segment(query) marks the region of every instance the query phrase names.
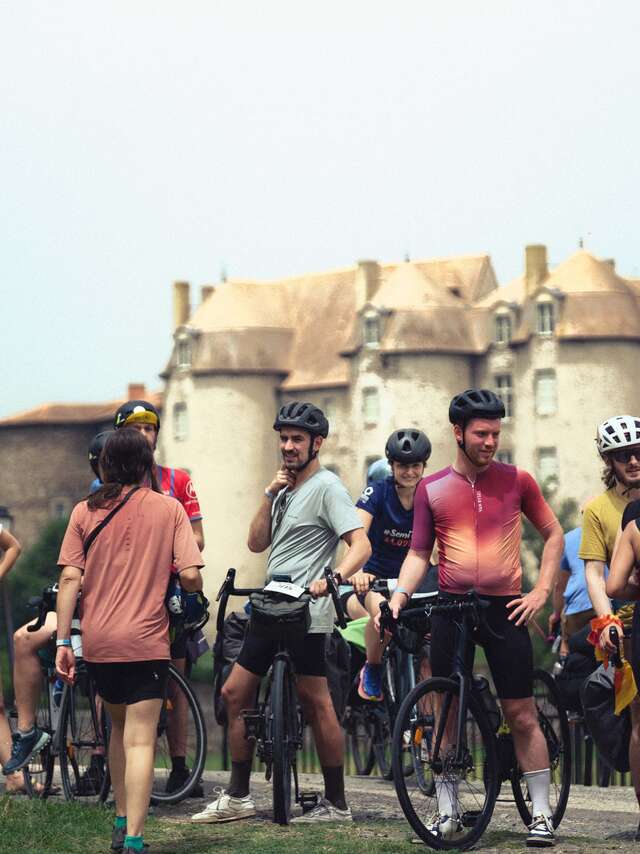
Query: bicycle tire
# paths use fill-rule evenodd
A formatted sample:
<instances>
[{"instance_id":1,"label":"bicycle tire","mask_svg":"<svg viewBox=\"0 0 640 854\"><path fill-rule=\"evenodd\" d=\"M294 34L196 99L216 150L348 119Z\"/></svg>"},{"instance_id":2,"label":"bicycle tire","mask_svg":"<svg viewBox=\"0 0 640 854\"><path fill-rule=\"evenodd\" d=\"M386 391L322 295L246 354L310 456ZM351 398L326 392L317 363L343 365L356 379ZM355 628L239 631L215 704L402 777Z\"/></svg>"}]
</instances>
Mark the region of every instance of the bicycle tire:
<instances>
[{"instance_id":1,"label":"bicycle tire","mask_svg":"<svg viewBox=\"0 0 640 854\"><path fill-rule=\"evenodd\" d=\"M205 765L207 753L207 739L204 715L197 697L186 678L170 663L166 698L162 706L158 729L154 777L151 794L151 803L156 805L163 804L174 804L188 797L201 778ZM184 781L175 791L167 792L166 787L171 768L171 759L167 731L168 721L178 696L183 696L187 706L186 751L186 762L190 772Z\"/></svg>"},{"instance_id":2,"label":"bicycle tire","mask_svg":"<svg viewBox=\"0 0 640 854\"><path fill-rule=\"evenodd\" d=\"M538 718L549 749L551 774L550 803L552 810L552 821L554 828L558 827L565 813L570 791L572 764L571 737L566 711L553 676L540 668L535 668L533 672L533 694L538 712ZM517 765L512 771L511 782L514 798L520 815L526 827L532 822L532 816L527 786L520 769Z\"/></svg>"},{"instance_id":3,"label":"bicycle tire","mask_svg":"<svg viewBox=\"0 0 640 854\"><path fill-rule=\"evenodd\" d=\"M393 779L392 748L392 737L395 721L399 712L402 698L406 696L414 685L410 685L406 667L413 666L411 656L407 655L398 655L400 650L396 649L385 658L382 682L384 700L378 707L381 714L377 725L378 729L374 739L374 750L380 771L384 779L389 781ZM409 759L403 767L403 773L408 776L414 772L413 762Z\"/></svg>"},{"instance_id":4,"label":"bicycle tire","mask_svg":"<svg viewBox=\"0 0 640 854\"><path fill-rule=\"evenodd\" d=\"M345 728L349 736L349 743L352 756L358 776L369 776L373 770L376 760L373 747L374 735L373 727L370 715L366 709L354 706L348 710L345 722Z\"/></svg>"},{"instance_id":5,"label":"bicycle tire","mask_svg":"<svg viewBox=\"0 0 640 854\"><path fill-rule=\"evenodd\" d=\"M78 677L74 685L66 685L62 697L57 735L62 787L66 800L97 804L104 803L108 796L111 784L107 758L108 750L108 726L104 705L97 701L95 689L87 673L80 670ZM100 763L93 762L96 755L103 759Z\"/></svg>"},{"instance_id":6,"label":"bicycle tire","mask_svg":"<svg viewBox=\"0 0 640 854\"><path fill-rule=\"evenodd\" d=\"M38 707L36 711L35 727L49 733L51 737L49 741L36 755L32 757L30 763L22 769L24 790L30 799L46 799L51 792L55 762L55 758L49 701L49 693L48 682L44 679Z\"/></svg>"},{"instance_id":7,"label":"bicycle tire","mask_svg":"<svg viewBox=\"0 0 640 854\"><path fill-rule=\"evenodd\" d=\"M414 831L430 848L467 850L480 839L491 819L499 790L499 773L494 734L486 714L472 693L468 697L462 769L456 765L453 746L445 747L445 753L432 758L434 740L438 743L443 725L440 716L443 707L447 715L456 714L451 705L459 694L459 684L452 679L432 678L418 684L402 702L394 728L393 747L394 784L402 810ZM439 813L435 780L443 768L455 785L458 818L454 835L446 838L432 834L427 826L432 815ZM411 778L402 773L408 748L411 752L416 770ZM407 730L410 734L409 745L406 741ZM422 776L417 770L422 767Z\"/></svg>"},{"instance_id":8,"label":"bicycle tire","mask_svg":"<svg viewBox=\"0 0 640 854\"><path fill-rule=\"evenodd\" d=\"M270 699L271 715L272 748L273 822L282 825L286 825L290 822L291 806L292 775L296 759L297 741L297 705L293 681L289 665L285 660L277 659L273 664Z\"/></svg>"}]
</instances>

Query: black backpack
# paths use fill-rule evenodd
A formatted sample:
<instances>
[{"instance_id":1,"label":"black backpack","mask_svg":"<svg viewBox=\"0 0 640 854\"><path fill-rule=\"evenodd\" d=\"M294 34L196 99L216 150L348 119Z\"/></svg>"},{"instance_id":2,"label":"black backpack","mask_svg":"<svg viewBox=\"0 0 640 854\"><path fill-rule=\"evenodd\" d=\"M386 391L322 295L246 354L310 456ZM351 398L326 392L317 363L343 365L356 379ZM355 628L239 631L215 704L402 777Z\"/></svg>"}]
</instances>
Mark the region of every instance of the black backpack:
<instances>
[{"instance_id":1,"label":"black backpack","mask_svg":"<svg viewBox=\"0 0 640 854\"><path fill-rule=\"evenodd\" d=\"M629 771L629 759L628 754L631 729L630 711L628 706L619 716L614 713L615 702L614 685L615 668L611 666L605 669L601 664L584 682L580 692L584 711L584 721L599 752L609 765L619 771L624 772Z\"/></svg>"},{"instance_id":2,"label":"black backpack","mask_svg":"<svg viewBox=\"0 0 640 854\"><path fill-rule=\"evenodd\" d=\"M328 686L338 721L342 721L347 705L351 684L351 650L349 644L335 627L333 632L327 636L326 645L326 665Z\"/></svg>"}]
</instances>

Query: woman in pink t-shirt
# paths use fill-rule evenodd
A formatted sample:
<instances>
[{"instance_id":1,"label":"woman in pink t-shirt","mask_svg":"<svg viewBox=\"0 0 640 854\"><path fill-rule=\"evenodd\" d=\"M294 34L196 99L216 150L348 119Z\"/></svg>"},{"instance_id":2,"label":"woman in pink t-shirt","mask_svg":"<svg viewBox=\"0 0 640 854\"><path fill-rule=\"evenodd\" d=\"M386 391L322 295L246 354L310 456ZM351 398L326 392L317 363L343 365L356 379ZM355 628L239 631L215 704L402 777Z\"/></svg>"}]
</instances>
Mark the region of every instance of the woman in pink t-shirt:
<instances>
[{"instance_id":1,"label":"woman in pink t-shirt","mask_svg":"<svg viewBox=\"0 0 640 854\"><path fill-rule=\"evenodd\" d=\"M157 725L167 685L169 658L168 617L164 601L172 563L176 568L190 604L202 601L201 555L183 507L177 501L160 493L155 480L153 454L148 442L137 431L126 428L112 434L100 456L103 486L73 509L57 563L62 567L57 606L58 632L56 666L62 678L72 683L75 673L75 659L70 643L70 628L77 597L82 585L81 614L84 660L111 717L112 727L109 749L109 764L116 802L116 819L111 846L129 852L144 850L142 835L152 784ZM90 536L111 511L122 505L93 539L87 551Z\"/></svg>"}]
</instances>

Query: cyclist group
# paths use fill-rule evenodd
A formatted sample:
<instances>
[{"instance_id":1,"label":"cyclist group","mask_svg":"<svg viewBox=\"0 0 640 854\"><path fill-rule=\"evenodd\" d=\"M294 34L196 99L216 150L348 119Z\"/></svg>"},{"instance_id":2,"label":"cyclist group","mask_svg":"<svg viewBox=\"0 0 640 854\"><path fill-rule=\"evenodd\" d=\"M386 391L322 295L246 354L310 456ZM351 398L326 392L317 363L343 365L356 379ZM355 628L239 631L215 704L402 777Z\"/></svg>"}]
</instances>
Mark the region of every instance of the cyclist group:
<instances>
[{"instance_id":1,"label":"cyclist group","mask_svg":"<svg viewBox=\"0 0 640 854\"><path fill-rule=\"evenodd\" d=\"M366 659L357 688L364 701L376 702L381 697L379 623L382 597L369 589L374 577L399 578L389 606L395 619L428 577L431 556L437 545L439 599L455 602L472 589L488 602L486 628L474 640L483 647L530 796L532 817L526 844L541 847L555 844L549 801L550 760L532 696L533 656L527 625L545 604L555 582L564 546L562 529L534 479L520 468L495 461L505 409L500 397L485 389L470 389L454 397L448 410L456 448L452 465L425 477L432 444L417 428L394 430L385 447L391 475L368 485L355 506L340 478L320 465L319 453L330 427L322 411L310 403L288 403L279 410L274 423L283 463L267 486L249 526L248 547L254 552L268 551L266 580L285 577L313 594L309 635L289 649L296 671L298 697L313 733L324 779L325 795L314 808L292 821L308 823L352 820L344 789L344 738L330 697L326 675L325 638L333 629L334 611L322 576L325 565L334 564L340 540L346 545L335 572L338 581L354 586L345 607L351 617L367 616ZM74 677L69 625L80 588L84 657L114 724L108 755L117 805L112 848L131 852L144 850L143 827L151 788L154 738L170 657L184 669L185 649L169 649L165 594L170 576L179 576L185 611L195 619L207 606L202 593L202 523L195 491L187 473L158 466L152 458L161 421L153 405L131 400L116 412L115 430L103 438L95 491L74 508L60 554L61 578L57 612L40 632L17 631L15 684L18 724L9 761L0 753L6 776L23 768L46 735L33 726L40 681L36 652L57 631L57 670L66 681ZM599 426L598 448L606 464L606 492L586 508L580 556L585 560L599 643L608 646L608 627L623 628L624 619L612 614L607 594L630 600L640 597L640 582L632 573L640 557L640 500L640 458L640 420L621 415ZM196 822L227 822L256 814L249 788L252 751L241 714L251 701L276 652L249 628L240 655L223 687L232 764L229 786L192 819ZM454 780L435 775L438 810L428 825L434 839L453 840L460 826ZM539 575L532 590L523 595L520 556L522 512L545 540ZM455 625L434 615L431 632L431 668L435 677L452 673ZM634 785L640 793L640 739L633 738L631 746ZM18 556L0 530L0 545L5 551L0 576ZM185 772L178 722L173 773ZM614 558L614 546L625 505L627 525ZM604 564L612 567L605 590ZM640 715L633 705L634 732ZM0 728L0 751L7 739Z\"/></svg>"}]
</instances>

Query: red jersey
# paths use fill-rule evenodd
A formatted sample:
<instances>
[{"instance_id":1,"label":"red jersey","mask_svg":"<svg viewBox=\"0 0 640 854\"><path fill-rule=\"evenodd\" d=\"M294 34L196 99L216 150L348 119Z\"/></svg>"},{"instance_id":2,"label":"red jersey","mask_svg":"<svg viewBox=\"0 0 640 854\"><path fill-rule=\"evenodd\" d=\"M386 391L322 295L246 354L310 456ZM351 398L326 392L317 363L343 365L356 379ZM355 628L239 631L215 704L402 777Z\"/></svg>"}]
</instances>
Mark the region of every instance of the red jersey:
<instances>
[{"instance_id":1,"label":"red jersey","mask_svg":"<svg viewBox=\"0 0 640 854\"><path fill-rule=\"evenodd\" d=\"M543 497L538 485L530 474L513 466L494 461L472 481L457 472L450 466L422 480L415 491L414 518L411 549L430 552L437 537L439 552L439 590L452 593L464 593L473 588L478 594L504 596L520 594L522 572L520 558L522 512L541 531L556 523L555 516Z\"/></svg>"},{"instance_id":2,"label":"red jersey","mask_svg":"<svg viewBox=\"0 0 640 854\"><path fill-rule=\"evenodd\" d=\"M156 474L160 488L163 494L176 498L183 506L190 522L198 521L203 518L194 486L188 473L184 470L161 466L156 464Z\"/></svg>"}]
</instances>

